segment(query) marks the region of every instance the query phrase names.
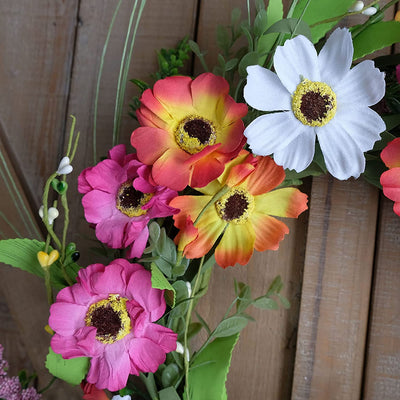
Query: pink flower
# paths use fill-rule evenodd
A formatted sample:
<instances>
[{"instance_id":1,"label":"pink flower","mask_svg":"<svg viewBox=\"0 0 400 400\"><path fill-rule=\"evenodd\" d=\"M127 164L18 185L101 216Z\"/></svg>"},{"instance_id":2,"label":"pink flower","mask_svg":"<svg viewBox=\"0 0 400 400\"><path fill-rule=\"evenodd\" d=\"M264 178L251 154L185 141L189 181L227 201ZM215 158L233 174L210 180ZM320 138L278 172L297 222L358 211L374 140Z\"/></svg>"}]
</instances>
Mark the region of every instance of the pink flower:
<instances>
[{"instance_id":1,"label":"pink flower","mask_svg":"<svg viewBox=\"0 0 400 400\"><path fill-rule=\"evenodd\" d=\"M163 186L158 186L153 182L150 172L152 168L138 161L135 154L126 155L125 145L117 145L109 151L109 159L103 160L95 166L84 170L78 178L78 191L84 195L82 201L86 220L95 225L96 235L99 240L112 248L126 248L131 246L127 255L130 258L141 256L146 245L149 234L147 225L150 219L169 216L177 212L174 208L168 206L169 201L177 196L177 192Z\"/></svg>"},{"instance_id":2,"label":"pink flower","mask_svg":"<svg viewBox=\"0 0 400 400\"><path fill-rule=\"evenodd\" d=\"M383 188L383 192L386 197L394 201L393 209L396 214L400 216L400 138L396 138L389 143L381 152L381 158L385 164L390 170L386 171L381 175L380 182Z\"/></svg>"},{"instance_id":3,"label":"pink flower","mask_svg":"<svg viewBox=\"0 0 400 400\"><path fill-rule=\"evenodd\" d=\"M99 389L119 390L126 386L129 374L139 375L140 372L155 372L164 361L167 353L176 349L177 336L172 330L152 322L161 318L165 311L164 291L151 287L151 274L139 264L133 264L123 259L117 259L107 266L100 264L89 265L86 269L81 269L76 284L61 290L50 310L49 326L56 332L51 341L53 351L60 354L66 359L77 357L91 357L90 369L86 378L87 382L94 384Z\"/></svg>"}]
</instances>

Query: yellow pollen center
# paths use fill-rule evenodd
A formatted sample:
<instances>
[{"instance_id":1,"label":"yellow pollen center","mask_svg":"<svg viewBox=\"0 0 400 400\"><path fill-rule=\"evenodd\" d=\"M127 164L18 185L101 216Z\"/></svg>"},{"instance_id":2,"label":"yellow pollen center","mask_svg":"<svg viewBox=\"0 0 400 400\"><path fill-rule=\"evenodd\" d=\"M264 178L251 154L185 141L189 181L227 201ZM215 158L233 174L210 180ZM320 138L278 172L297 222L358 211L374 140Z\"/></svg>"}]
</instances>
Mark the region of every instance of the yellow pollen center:
<instances>
[{"instance_id":1,"label":"yellow pollen center","mask_svg":"<svg viewBox=\"0 0 400 400\"><path fill-rule=\"evenodd\" d=\"M153 193L143 193L137 190L133 187L131 182L126 182L122 184L118 191L116 201L116 205L117 209L129 217L137 217L143 215L147 213L147 209L142 209L142 205L143 206L148 203L153 196Z\"/></svg>"},{"instance_id":2,"label":"yellow pollen center","mask_svg":"<svg viewBox=\"0 0 400 400\"><path fill-rule=\"evenodd\" d=\"M96 339L103 343L113 343L125 337L131 330L131 321L126 308L126 303L128 299L120 297L118 294L110 294L108 298L92 304L88 310L85 319L86 326L93 326L97 328Z\"/></svg>"},{"instance_id":3,"label":"yellow pollen center","mask_svg":"<svg viewBox=\"0 0 400 400\"><path fill-rule=\"evenodd\" d=\"M212 122L200 116L190 115L181 121L178 125L175 131L175 141L183 150L190 154L194 154L198 153L206 147L206 146L215 144L217 139L216 128Z\"/></svg>"},{"instance_id":4,"label":"yellow pollen center","mask_svg":"<svg viewBox=\"0 0 400 400\"><path fill-rule=\"evenodd\" d=\"M336 96L332 89L326 83L310 81L305 78L297 87L292 97L292 110L297 119L301 121L303 124L315 127L316 126L324 126L334 117L337 107Z\"/></svg>"},{"instance_id":5,"label":"yellow pollen center","mask_svg":"<svg viewBox=\"0 0 400 400\"><path fill-rule=\"evenodd\" d=\"M248 219L251 215L254 209L254 197L246 190L242 188L233 188L219 199L215 204L217 212L221 219L225 220L227 222L237 224L244 224Z\"/></svg>"}]
</instances>

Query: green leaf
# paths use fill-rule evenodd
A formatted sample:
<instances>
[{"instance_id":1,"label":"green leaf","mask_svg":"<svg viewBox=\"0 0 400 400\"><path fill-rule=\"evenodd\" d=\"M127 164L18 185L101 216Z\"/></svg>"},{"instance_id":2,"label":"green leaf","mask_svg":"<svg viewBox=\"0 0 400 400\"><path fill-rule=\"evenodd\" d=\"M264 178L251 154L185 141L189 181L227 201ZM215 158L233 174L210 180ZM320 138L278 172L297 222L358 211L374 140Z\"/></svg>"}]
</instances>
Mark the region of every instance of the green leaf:
<instances>
[{"instance_id":1,"label":"green leaf","mask_svg":"<svg viewBox=\"0 0 400 400\"><path fill-rule=\"evenodd\" d=\"M227 337L235 334L240 332L241 330L245 328L248 323L248 319L244 317L237 315L228 318L221 321L220 323L214 331L212 336L216 338L221 337Z\"/></svg>"},{"instance_id":2,"label":"green leaf","mask_svg":"<svg viewBox=\"0 0 400 400\"><path fill-rule=\"evenodd\" d=\"M199 320L201 325L204 327L208 334L209 335L211 335L211 331L207 323L196 310L195 313L195 314L198 319Z\"/></svg>"},{"instance_id":3,"label":"green leaf","mask_svg":"<svg viewBox=\"0 0 400 400\"><path fill-rule=\"evenodd\" d=\"M202 324L198 322L194 322L190 324L188 328L188 334L187 332L188 339L192 338L193 337L199 333L202 327Z\"/></svg>"},{"instance_id":4,"label":"green leaf","mask_svg":"<svg viewBox=\"0 0 400 400\"><path fill-rule=\"evenodd\" d=\"M306 10L303 17L303 21L310 25L323 21L327 19L345 14L355 1L353 0L311 0L311 1ZM311 27L311 34L313 43L317 42L339 22L339 20L326 23ZM299 19L309 0L300 0L296 6L296 7L292 16Z\"/></svg>"},{"instance_id":5,"label":"green leaf","mask_svg":"<svg viewBox=\"0 0 400 400\"><path fill-rule=\"evenodd\" d=\"M225 65L225 71L229 71L235 68L238 63L238 59L237 58L233 58L233 59L228 60Z\"/></svg>"},{"instance_id":6,"label":"green leaf","mask_svg":"<svg viewBox=\"0 0 400 400\"><path fill-rule=\"evenodd\" d=\"M216 41L219 48L226 54L230 51L229 50L231 43L230 37L226 28L220 25L217 26L216 37Z\"/></svg>"},{"instance_id":7,"label":"green leaf","mask_svg":"<svg viewBox=\"0 0 400 400\"><path fill-rule=\"evenodd\" d=\"M291 303L290 305L290 301L285 297L279 294L277 294L277 296L279 299L281 303L285 309L290 309Z\"/></svg>"},{"instance_id":8,"label":"green leaf","mask_svg":"<svg viewBox=\"0 0 400 400\"><path fill-rule=\"evenodd\" d=\"M280 20L272 25L264 34L265 35L272 33L285 33L293 35L303 35L311 40L311 32L309 26L304 21L300 21L295 18L284 19Z\"/></svg>"},{"instance_id":9,"label":"green leaf","mask_svg":"<svg viewBox=\"0 0 400 400\"><path fill-rule=\"evenodd\" d=\"M281 278L279 275L275 277L269 288L267 292L267 296L278 293L281 291L283 287L283 283Z\"/></svg>"},{"instance_id":10,"label":"green leaf","mask_svg":"<svg viewBox=\"0 0 400 400\"><path fill-rule=\"evenodd\" d=\"M262 36L258 39L257 44L257 51L261 56L259 61L261 66L264 64L268 53L272 48L278 36L278 33L270 33L272 34ZM283 7L282 0L269 0L267 11L267 22L266 29L283 18Z\"/></svg>"},{"instance_id":11,"label":"green leaf","mask_svg":"<svg viewBox=\"0 0 400 400\"><path fill-rule=\"evenodd\" d=\"M268 23L267 25L268 19L267 12L265 9L261 9L257 14L254 21L254 36L259 37L264 34L264 33L268 28Z\"/></svg>"},{"instance_id":12,"label":"green leaf","mask_svg":"<svg viewBox=\"0 0 400 400\"><path fill-rule=\"evenodd\" d=\"M49 353L46 359L46 367L52 375L69 383L73 385L78 385L84 379L89 368L89 358L85 357L72 358L67 360L62 358L62 356L53 352L53 350L49 347Z\"/></svg>"},{"instance_id":13,"label":"green leaf","mask_svg":"<svg viewBox=\"0 0 400 400\"><path fill-rule=\"evenodd\" d=\"M363 177L366 181L380 189L382 189L382 187L380 183L380 178L381 174L387 170L387 168L383 162L379 159L374 159L376 160L367 160L365 169L363 174L362 175Z\"/></svg>"},{"instance_id":14,"label":"green leaf","mask_svg":"<svg viewBox=\"0 0 400 400\"><path fill-rule=\"evenodd\" d=\"M190 389L190 397L185 392L183 398L188 398L199 400L218 400L226 398L226 393L225 384L230 365L233 350L239 338L239 334L227 337L216 339L205 347L198 355L190 367L189 373Z\"/></svg>"},{"instance_id":15,"label":"green leaf","mask_svg":"<svg viewBox=\"0 0 400 400\"><path fill-rule=\"evenodd\" d=\"M179 376L179 368L176 363L172 363L168 365L167 365L162 372L161 377L161 379L163 387L166 387L174 385L178 380Z\"/></svg>"},{"instance_id":16,"label":"green leaf","mask_svg":"<svg viewBox=\"0 0 400 400\"><path fill-rule=\"evenodd\" d=\"M388 143L396 138L397 137L393 135L389 132L385 131L381 133L381 140L375 142L373 149L373 151L380 151L384 149Z\"/></svg>"},{"instance_id":17,"label":"green leaf","mask_svg":"<svg viewBox=\"0 0 400 400\"><path fill-rule=\"evenodd\" d=\"M254 300L253 305L254 306L257 308L266 310L267 309L277 309L279 308L277 302L274 300L268 297L263 297L260 297Z\"/></svg>"},{"instance_id":18,"label":"green leaf","mask_svg":"<svg viewBox=\"0 0 400 400\"><path fill-rule=\"evenodd\" d=\"M169 388L162 389L162 390L158 392L159 396L159 400L181 400L181 399L176 391L177 390L173 387L167 387Z\"/></svg>"},{"instance_id":19,"label":"green leaf","mask_svg":"<svg viewBox=\"0 0 400 400\"><path fill-rule=\"evenodd\" d=\"M45 246L45 242L40 242L36 240L24 239L9 239L0 241L0 262L4 263L23 270L29 272L42 278L44 278L44 272L37 258L37 253L44 250ZM68 285L62 275L60 262L56 261L50 268L51 282L52 286L57 289L61 289ZM49 248L49 252L53 250L50 246Z\"/></svg>"},{"instance_id":20,"label":"green leaf","mask_svg":"<svg viewBox=\"0 0 400 400\"><path fill-rule=\"evenodd\" d=\"M390 115L384 116L382 117L386 125L386 130L389 131L396 127L400 125L400 114L392 114L394 115Z\"/></svg>"},{"instance_id":21,"label":"green leaf","mask_svg":"<svg viewBox=\"0 0 400 400\"><path fill-rule=\"evenodd\" d=\"M353 60L356 60L367 55L400 41L400 23L394 20L390 21L382 21L370 25L353 39L354 51Z\"/></svg>"},{"instance_id":22,"label":"green leaf","mask_svg":"<svg viewBox=\"0 0 400 400\"><path fill-rule=\"evenodd\" d=\"M175 294L176 296L175 290L173 287L165 277L163 273L160 270L155 263L151 263L151 277L152 287L157 289L166 290L165 295L168 306L174 307L175 303Z\"/></svg>"},{"instance_id":23,"label":"green leaf","mask_svg":"<svg viewBox=\"0 0 400 400\"><path fill-rule=\"evenodd\" d=\"M239 63L238 70L240 76L245 77L247 76L247 73L246 68L251 65L257 65L259 62L259 54L256 52L249 52L241 59Z\"/></svg>"}]
</instances>

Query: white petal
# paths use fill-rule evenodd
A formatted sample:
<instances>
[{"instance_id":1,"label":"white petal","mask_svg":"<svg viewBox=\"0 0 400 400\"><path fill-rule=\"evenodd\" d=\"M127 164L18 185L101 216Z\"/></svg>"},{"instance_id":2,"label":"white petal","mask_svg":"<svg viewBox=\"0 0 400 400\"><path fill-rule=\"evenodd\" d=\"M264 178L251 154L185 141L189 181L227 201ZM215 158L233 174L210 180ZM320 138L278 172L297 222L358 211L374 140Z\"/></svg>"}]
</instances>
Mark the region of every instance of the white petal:
<instances>
[{"instance_id":1,"label":"white petal","mask_svg":"<svg viewBox=\"0 0 400 400\"><path fill-rule=\"evenodd\" d=\"M370 106L375 104L382 99L385 93L385 86L384 73L377 68L375 68L372 60L365 60L350 70L338 85L332 88L336 93L338 103L354 103L354 104Z\"/></svg>"},{"instance_id":2,"label":"white petal","mask_svg":"<svg viewBox=\"0 0 400 400\"><path fill-rule=\"evenodd\" d=\"M57 172L60 175L64 175L68 174L72 172L73 168L71 165L67 165L63 167L58 169Z\"/></svg>"},{"instance_id":3,"label":"white petal","mask_svg":"<svg viewBox=\"0 0 400 400\"><path fill-rule=\"evenodd\" d=\"M291 101L290 94L282 84L276 74L269 70L257 65L247 67L248 76L247 77L247 83L244 88L244 98L250 106L258 110L267 111L290 110L291 106Z\"/></svg>"},{"instance_id":4,"label":"white petal","mask_svg":"<svg viewBox=\"0 0 400 400\"><path fill-rule=\"evenodd\" d=\"M294 92L297 86L301 82L302 77L312 81L320 81L320 75L318 67L318 58L316 50L310 41L303 36L297 36L296 38L286 41L284 45L277 47L274 58L274 67L276 72L282 83L290 93Z\"/></svg>"},{"instance_id":5,"label":"white petal","mask_svg":"<svg viewBox=\"0 0 400 400\"><path fill-rule=\"evenodd\" d=\"M250 123L250 125L245 129L244 134L247 138L247 141L253 153L257 155L266 156L278 151L296 138L300 134L301 129L304 125L294 117L293 113L291 112L279 112L260 116Z\"/></svg>"},{"instance_id":6,"label":"white petal","mask_svg":"<svg viewBox=\"0 0 400 400\"><path fill-rule=\"evenodd\" d=\"M374 111L367 107L358 107L354 105L346 105L342 107L339 107L333 121L342 130L346 131L354 140L362 152L365 152L372 149L376 141L380 139L380 133L384 131L386 128L385 124L381 117Z\"/></svg>"},{"instance_id":7,"label":"white petal","mask_svg":"<svg viewBox=\"0 0 400 400\"><path fill-rule=\"evenodd\" d=\"M277 164L282 166L286 169L293 169L297 172L301 172L309 166L313 159L315 150L315 132L313 127L305 126L304 124L302 133L284 148L274 153L274 159Z\"/></svg>"},{"instance_id":8,"label":"white petal","mask_svg":"<svg viewBox=\"0 0 400 400\"><path fill-rule=\"evenodd\" d=\"M353 45L351 35L348 29L342 28L344 29L336 29L330 36L320 52L318 57L320 72L321 70L321 80L331 86L340 82L350 69L353 56Z\"/></svg>"},{"instance_id":9,"label":"white petal","mask_svg":"<svg viewBox=\"0 0 400 400\"><path fill-rule=\"evenodd\" d=\"M342 180L346 180L352 176L358 178L365 168L365 158L363 153L352 138L345 132L341 130L334 124L330 123L326 125L316 129L317 135L328 171L336 178Z\"/></svg>"}]
</instances>

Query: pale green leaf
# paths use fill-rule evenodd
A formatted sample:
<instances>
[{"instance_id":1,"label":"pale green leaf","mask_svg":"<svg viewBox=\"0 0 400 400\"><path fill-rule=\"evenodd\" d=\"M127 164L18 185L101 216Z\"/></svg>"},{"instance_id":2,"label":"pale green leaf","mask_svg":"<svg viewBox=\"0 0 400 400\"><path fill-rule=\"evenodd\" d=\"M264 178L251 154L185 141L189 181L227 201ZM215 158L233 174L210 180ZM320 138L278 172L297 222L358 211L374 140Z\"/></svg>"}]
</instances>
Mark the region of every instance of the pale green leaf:
<instances>
[{"instance_id":1,"label":"pale green leaf","mask_svg":"<svg viewBox=\"0 0 400 400\"><path fill-rule=\"evenodd\" d=\"M237 315L228 318L222 321L213 332L212 336L217 338L220 337L227 337L235 334L240 332L241 330L245 328L248 323L248 319L244 317Z\"/></svg>"},{"instance_id":2,"label":"pale green leaf","mask_svg":"<svg viewBox=\"0 0 400 400\"><path fill-rule=\"evenodd\" d=\"M181 399L176 391L177 390L173 387L167 387L169 388L162 389L162 390L158 392L159 396L159 400L181 400Z\"/></svg>"},{"instance_id":3,"label":"pale green leaf","mask_svg":"<svg viewBox=\"0 0 400 400\"><path fill-rule=\"evenodd\" d=\"M172 307L174 307L175 303L175 290L157 266L153 263L151 263L151 277L152 287L158 289L165 290L165 296L168 304Z\"/></svg>"},{"instance_id":4,"label":"pale green leaf","mask_svg":"<svg viewBox=\"0 0 400 400\"><path fill-rule=\"evenodd\" d=\"M270 298L266 297L261 297L254 300L253 305L254 306L257 308L262 309L277 309L279 308L277 302L274 300Z\"/></svg>"},{"instance_id":5,"label":"pale green leaf","mask_svg":"<svg viewBox=\"0 0 400 400\"><path fill-rule=\"evenodd\" d=\"M84 379L89 368L89 358L85 357L81 357L68 359L63 359L61 355L56 353L49 347L49 353L46 359L46 367L52 375L69 383L73 385L78 385Z\"/></svg>"},{"instance_id":6,"label":"pale green leaf","mask_svg":"<svg viewBox=\"0 0 400 400\"><path fill-rule=\"evenodd\" d=\"M356 60L369 54L398 42L400 42L400 23L393 20L391 21L383 21L372 24L355 37L353 41L354 51L353 59Z\"/></svg>"},{"instance_id":7,"label":"pale green leaf","mask_svg":"<svg viewBox=\"0 0 400 400\"><path fill-rule=\"evenodd\" d=\"M190 390L190 397L185 392L183 398L188 398L198 400L218 400L226 398L226 393L225 384L231 361L232 352L239 338L239 334L227 337L216 339L205 347L190 366L189 374Z\"/></svg>"},{"instance_id":8,"label":"pale green leaf","mask_svg":"<svg viewBox=\"0 0 400 400\"><path fill-rule=\"evenodd\" d=\"M311 0L303 16L303 21L310 25L323 21L327 19L345 14L355 1L356 0ZM317 25L311 28L311 34L313 43L317 42L339 22L339 20ZM299 0L293 14L293 18L300 18L309 0Z\"/></svg>"},{"instance_id":9,"label":"pale green leaf","mask_svg":"<svg viewBox=\"0 0 400 400\"><path fill-rule=\"evenodd\" d=\"M262 66L266 59L268 53L272 48L278 36L278 33L270 33L272 34L262 36L258 39L257 44L257 51L261 56L259 61ZM269 0L267 10L267 23L266 30L275 23L283 18L283 7L282 0Z\"/></svg>"}]
</instances>

